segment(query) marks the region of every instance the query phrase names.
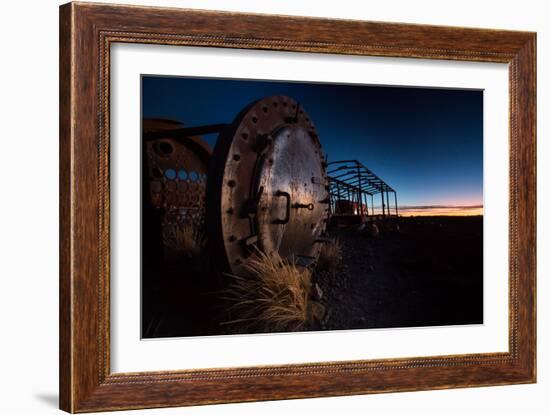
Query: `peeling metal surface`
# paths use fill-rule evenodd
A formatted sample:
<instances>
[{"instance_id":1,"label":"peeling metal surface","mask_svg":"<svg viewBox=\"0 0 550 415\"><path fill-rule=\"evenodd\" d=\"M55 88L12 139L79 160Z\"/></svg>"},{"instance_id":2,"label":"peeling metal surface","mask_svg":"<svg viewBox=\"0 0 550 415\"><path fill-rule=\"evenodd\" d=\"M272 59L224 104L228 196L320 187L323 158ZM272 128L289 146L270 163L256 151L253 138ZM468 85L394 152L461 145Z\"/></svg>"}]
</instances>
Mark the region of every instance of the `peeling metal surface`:
<instances>
[{"instance_id":1,"label":"peeling metal surface","mask_svg":"<svg viewBox=\"0 0 550 415\"><path fill-rule=\"evenodd\" d=\"M320 247L316 240L325 232L328 216L328 181L324 156L314 124L301 106L291 98L283 96L274 96L262 99L250 105L239 114L231 126L221 134L215 149L209 175L210 182L207 191L208 221L212 223L210 235L218 240L219 253L223 253L228 269L237 275L245 272L243 266L248 255L256 248L268 253L277 252L285 259L301 264L314 262L318 256Z\"/></svg>"}]
</instances>

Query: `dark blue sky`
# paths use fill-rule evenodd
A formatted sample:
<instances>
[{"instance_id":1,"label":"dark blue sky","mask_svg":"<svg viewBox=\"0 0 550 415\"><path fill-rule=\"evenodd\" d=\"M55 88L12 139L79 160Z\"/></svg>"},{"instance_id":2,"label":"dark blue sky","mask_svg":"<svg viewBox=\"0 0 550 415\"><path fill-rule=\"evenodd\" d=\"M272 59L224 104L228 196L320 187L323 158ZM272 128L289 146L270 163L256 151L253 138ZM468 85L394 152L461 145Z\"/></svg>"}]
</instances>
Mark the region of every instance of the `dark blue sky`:
<instances>
[{"instance_id":1,"label":"dark blue sky","mask_svg":"<svg viewBox=\"0 0 550 415\"><path fill-rule=\"evenodd\" d=\"M280 82L144 76L142 80L142 116L176 119L190 126L231 122L240 110L252 101L271 95L287 95L299 101L316 125L321 142L329 160L358 159L378 175L397 191L400 205L482 205L483 155L483 92L478 90L462 90ZM204 137L213 146L216 137L212 135Z\"/></svg>"}]
</instances>

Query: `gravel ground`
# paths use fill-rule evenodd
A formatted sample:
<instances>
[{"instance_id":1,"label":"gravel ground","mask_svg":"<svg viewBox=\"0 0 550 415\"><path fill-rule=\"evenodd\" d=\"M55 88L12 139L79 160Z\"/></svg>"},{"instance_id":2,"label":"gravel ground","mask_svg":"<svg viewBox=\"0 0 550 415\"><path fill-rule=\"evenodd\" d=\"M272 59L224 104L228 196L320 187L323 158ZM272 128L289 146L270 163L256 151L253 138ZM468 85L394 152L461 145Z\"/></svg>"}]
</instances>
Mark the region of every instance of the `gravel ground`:
<instances>
[{"instance_id":1,"label":"gravel ground","mask_svg":"<svg viewBox=\"0 0 550 415\"><path fill-rule=\"evenodd\" d=\"M312 328L325 330L478 324L483 322L483 254L482 217L435 217L431 218L400 218L399 230L381 228L380 237L374 238L350 228L334 230L330 233L339 240L342 246L342 259L337 269L332 272L325 271L316 273L315 280L322 292L321 302L326 310L324 318Z\"/></svg>"},{"instance_id":2,"label":"gravel ground","mask_svg":"<svg viewBox=\"0 0 550 415\"><path fill-rule=\"evenodd\" d=\"M330 235L340 241L343 256L336 270L317 272L313 275L314 293L320 288L321 294L313 297L324 306L317 312L324 315L308 327L308 331L472 324L483 323L483 221L481 217L439 217L435 218L400 218L398 232L395 226L380 226L380 237L372 237L354 228L332 229ZM218 300L212 275L189 271L192 267L181 264L177 267L162 269L162 278L144 281L143 333L145 337L172 337L228 334L220 324L223 306ZM182 276L181 269L189 270Z\"/></svg>"}]
</instances>

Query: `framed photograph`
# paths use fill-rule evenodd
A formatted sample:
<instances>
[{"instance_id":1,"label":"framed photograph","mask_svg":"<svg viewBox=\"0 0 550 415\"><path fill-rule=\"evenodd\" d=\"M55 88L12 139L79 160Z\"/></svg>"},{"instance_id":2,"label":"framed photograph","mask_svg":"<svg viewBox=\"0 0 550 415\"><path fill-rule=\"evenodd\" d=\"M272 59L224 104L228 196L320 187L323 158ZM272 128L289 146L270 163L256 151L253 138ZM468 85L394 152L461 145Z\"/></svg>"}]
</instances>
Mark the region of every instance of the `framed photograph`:
<instances>
[{"instance_id":1,"label":"framed photograph","mask_svg":"<svg viewBox=\"0 0 550 415\"><path fill-rule=\"evenodd\" d=\"M97 4L69 3L60 7L60 407L68 413L527 383L536 382L536 107L536 34L524 32Z\"/></svg>"}]
</instances>

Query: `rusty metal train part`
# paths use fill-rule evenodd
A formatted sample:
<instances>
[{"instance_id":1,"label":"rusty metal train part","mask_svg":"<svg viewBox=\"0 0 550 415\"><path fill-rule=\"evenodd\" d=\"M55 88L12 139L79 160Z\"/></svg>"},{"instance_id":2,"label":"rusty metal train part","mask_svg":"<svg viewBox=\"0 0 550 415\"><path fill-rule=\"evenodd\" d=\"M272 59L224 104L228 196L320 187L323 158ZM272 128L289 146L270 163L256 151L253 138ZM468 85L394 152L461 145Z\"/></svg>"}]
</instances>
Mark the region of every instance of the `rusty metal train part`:
<instances>
[{"instance_id":1,"label":"rusty metal train part","mask_svg":"<svg viewBox=\"0 0 550 415\"><path fill-rule=\"evenodd\" d=\"M148 203L148 211L160 227L160 233L165 258L169 261L196 255L202 251L205 239L205 206L206 180L211 151L207 143L198 136L189 135L180 122L161 119L144 119L143 123L144 167L144 186L143 193Z\"/></svg>"},{"instance_id":2,"label":"rusty metal train part","mask_svg":"<svg viewBox=\"0 0 550 415\"><path fill-rule=\"evenodd\" d=\"M271 96L252 103L240 113L232 124L223 130L218 139L210 166L207 193L207 216L210 237L215 239L216 252L226 260L225 268L236 275L246 272L244 266L246 259L256 248L269 254L278 252L283 259L305 266L314 263L318 257L329 214L329 184L326 172L326 162L314 124L305 111L294 99L283 96Z\"/></svg>"}]
</instances>

